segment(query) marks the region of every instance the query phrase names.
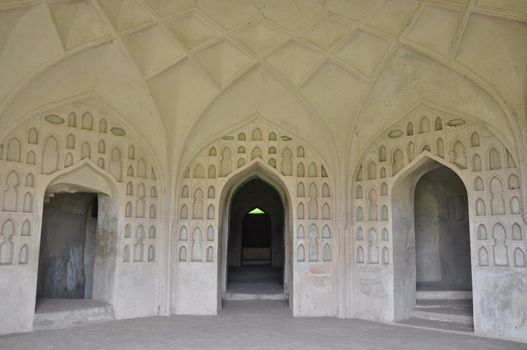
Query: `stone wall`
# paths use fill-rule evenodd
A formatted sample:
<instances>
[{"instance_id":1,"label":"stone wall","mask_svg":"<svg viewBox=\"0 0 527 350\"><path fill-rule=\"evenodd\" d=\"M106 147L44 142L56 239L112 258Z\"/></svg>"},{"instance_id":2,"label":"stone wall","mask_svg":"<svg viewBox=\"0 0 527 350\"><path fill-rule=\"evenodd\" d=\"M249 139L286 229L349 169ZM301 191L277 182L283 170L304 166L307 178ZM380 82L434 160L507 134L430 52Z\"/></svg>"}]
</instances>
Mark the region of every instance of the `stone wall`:
<instances>
[{"instance_id":1,"label":"stone wall","mask_svg":"<svg viewBox=\"0 0 527 350\"><path fill-rule=\"evenodd\" d=\"M34 309L44 192L85 191L100 193L94 271L93 297L113 305L117 319L162 314L216 314L221 308L222 295L225 291L230 205L235 189L250 178L259 178L276 188L284 205L284 286L294 316L328 316L353 317L391 322L407 318L414 304L417 279L414 212L414 188L424 174L440 165L448 167L459 177L467 191L475 330L478 335L526 340L525 314L527 277L525 272L526 228L521 205L520 174L514 154L495 134L480 123L421 105L373 141L364 154L351 179L334 175L339 167L330 164L307 142L258 116L210 140L195 154L184 154L186 166L172 175L174 179L172 196L165 194L170 182L161 173L155 157L140 137L116 116L103 108L79 102L39 113L17 125L0 144L0 181L4 186L0 194L0 289L5 297L0 312L14 317L0 319L0 331L6 333L31 330ZM351 196L338 191L349 179L352 190ZM164 216L163 207L170 202L173 212ZM350 230L337 230L344 221L349 221Z\"/></svg>"}]
</instances>

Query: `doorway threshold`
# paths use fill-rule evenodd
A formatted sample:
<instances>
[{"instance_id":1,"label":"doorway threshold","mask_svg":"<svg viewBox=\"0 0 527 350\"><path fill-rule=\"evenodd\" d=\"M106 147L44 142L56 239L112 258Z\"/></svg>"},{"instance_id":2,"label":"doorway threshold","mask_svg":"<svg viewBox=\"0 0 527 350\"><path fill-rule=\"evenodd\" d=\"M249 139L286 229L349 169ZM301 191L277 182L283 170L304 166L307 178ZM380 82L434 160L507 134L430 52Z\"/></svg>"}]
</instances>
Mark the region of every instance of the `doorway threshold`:
<instances>
[{"instance_id":1,"label":"doorway threshold","mask_svg":"<svg viewBox=\"0 0 527 350\"><path fill-rule=\"evenodd\" d=\"M396 325L407 326L415 328L444 331L458 333L474 333L474 326L462 323L436 320L422 318L416 317L412 317L408 319L394 324Z\"/></svg>"},{"instance_id":2,"label":"doorway threshold","mask_svg":"<svg viewBox=\"0 0 527 350\"><path fill-rule=\"evenodd\" d=\"M244 293L228 292L224 294L223 299L225 301L241 301L262 300L288 300L288 295L281 293Z\"/></svg>"},{"instance_id":3,"label":"doorway threshold","mask_svg":"<svg viewBox=\"0 0 527 350\"><path fill-rule=\"evenodd\" d=\"M99 301L91 299L64 299L44 298L37 300L35 313L33 323L33 330L45 330L66 328L79 325L83 325L108 321L114 319L114 313L112 305Z\"/></svg>"}]
</instances>

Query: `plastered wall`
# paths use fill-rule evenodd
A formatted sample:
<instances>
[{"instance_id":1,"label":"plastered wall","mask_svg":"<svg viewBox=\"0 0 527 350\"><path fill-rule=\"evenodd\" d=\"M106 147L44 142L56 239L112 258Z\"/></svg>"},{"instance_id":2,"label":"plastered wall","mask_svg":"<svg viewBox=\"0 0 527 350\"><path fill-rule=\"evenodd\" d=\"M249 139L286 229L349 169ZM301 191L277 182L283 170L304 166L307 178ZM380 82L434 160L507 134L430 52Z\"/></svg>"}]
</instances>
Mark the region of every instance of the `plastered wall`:
<instances>
[{"instance_id":1,"label":"plastered wall","mask_svg":"<svg viewBox=\"0 0 527 350\"><path fill-rule=\"evenodd\" d=\"M47 188L55 192L87 189L100 195L97 236L101 259L95 261L94 296L113 305L117 319L162 314L215 314L221 310L226 281L229 204L235 189L247 179L258 177L271 184L278 192L284 205L284 254L285 288L293 315L354 317L390 322L406 319L415 302L416 266L414 207L414 189L422 175L440 165L448 167L460 178L467 191L475 330L479 335L523 340L525 335L524 313L525 259L525 224L522 217L520 172L512 152L486 127L471 120L423 105L415 109L370 144L353 174L349 195L337 190L342 179L333 175L332 168L308 142L257 116L209 141L177 172L173 195L169 195L167 179L160 174L154 157L133 130L108 111L90 104L76 103L39 113L13 129L1 143L1 180L5 185L1 197L1 251L2 287L10 303L1 304L5 313L16 307L20 310L14 318L1 320L4 333L31 330L35 296L37 264L35 252L39 249L44 194ZM347 219L350 223L349 231L340 224ZM173 209L169 212L162 211L167 202Z\"/></svg>"}]
</instances>

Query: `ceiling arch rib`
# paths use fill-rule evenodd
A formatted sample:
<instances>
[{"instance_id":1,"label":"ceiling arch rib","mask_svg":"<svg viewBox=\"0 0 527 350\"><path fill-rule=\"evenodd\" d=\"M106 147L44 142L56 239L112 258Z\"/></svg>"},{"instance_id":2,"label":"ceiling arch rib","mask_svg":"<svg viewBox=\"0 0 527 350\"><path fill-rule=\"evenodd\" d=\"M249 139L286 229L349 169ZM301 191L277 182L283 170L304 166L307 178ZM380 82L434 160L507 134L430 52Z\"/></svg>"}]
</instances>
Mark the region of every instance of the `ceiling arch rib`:
<instances>
[{"instance_id":1,"label":"ceiling arch rib","mask_svg":"<svg viewBox=\"0 0 527 350\"><path fill-rule=\"evenodd\" d=\"M111 31L107 23L92 3L85 1L69 1L67 2L57 2L49 3L48 6L51 16L65 51L74 50L86 44L103 39L109 39L112 35Z\"/></svg>"},{"instance_id":2,"label":"ceiling arch rib","mask_svg":"<svg viewBox=\"0 0 527 350\"><path fill-rule=\"evenodd\" d=\"M376 81L356 123L362 126L361 131L357 136L359 142L365 142L373 137L377 132L380 125L390 124L390 119L401 114L423 100L439 106L448 106L457 112L477 118L483 123L489 125L491 129L499 130L502 137L510 143L514 143L514 132L510 126L504 127L503 123L504 115L500 107L492 97L483 89L463 76L426 56L415 51L400 47L386 64L385 68Z\"/></svg>"},{"instance_id":3,"label":"ceiling arch rib","mask_svg":"<svg viewBox=\"0 0 527 350\"><path fill-rule=\"evenodd\" d=\"M30 6L10 9L0 12L0 74L2 82L0 86L0 105L5 104L12 92L23 81L29 78L48 63L58 59L62 56L62 49L57 39L51 22L48 16L44 5Z\"/></svg>"},{"instance_id":4,"label":"ceiling arch rib","mask_svg":"<svg viewBox=\"0 0 527 350\"><path fill-rule=\"evenodd\" d=\"M18 124L24 116L28 116L33 111L55 102L91 92L103 97L104 102L121 115L125 116L130 124L140 132L142 137L149 141L162 160L166 154L165 133L159 119L156 107L150 97L143 88L144 81L136 74L127 57L122 51L120 46L111 43L107 43L72 55L66 60L59 62L47 67L20 88L1 112L0 125L0 130L7 130L9 126Z\"/></svg>"},{"instance_id":5,"label":"ceiling arch rib","mask_svg":"<svg viewBox=\"0 0 527 350\"><path fill-rule=\"evenodd\" d=\"M242 123L250 116L258 114L275 124L283 126L293 134L312 141L318 151L336 161L335 146L327 128L319 117L295 94L275 78L271 73L261 66L257 66L239 78L226 90L209 104L196 121L185 140L186 151L190 152L200 147L203 141L211 134L219 134L226 129L232 128Z\"/></svg>"}]
</instances>

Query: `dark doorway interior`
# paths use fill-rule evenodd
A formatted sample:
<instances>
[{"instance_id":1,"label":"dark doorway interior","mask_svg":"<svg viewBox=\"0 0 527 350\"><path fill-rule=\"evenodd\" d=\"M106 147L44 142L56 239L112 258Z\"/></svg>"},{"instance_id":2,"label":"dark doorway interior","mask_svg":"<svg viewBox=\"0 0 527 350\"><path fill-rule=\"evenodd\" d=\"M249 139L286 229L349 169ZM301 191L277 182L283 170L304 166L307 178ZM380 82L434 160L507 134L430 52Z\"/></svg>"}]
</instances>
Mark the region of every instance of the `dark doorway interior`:
<instances>
[{"instance_id":1,"label":"dark doorway interior","mask_svg":"<svg viewBox=\"0 0 527 350\"><path fill-rule=\"evenodd\" d=\"M97 193L57 193L47 198L43 213L37 288L37 299L91 299L93 286L98 206Z\"/></svg>"},{"instance_id":2,"label":"dark doorway interior","mask_svg":"<svg viewBox=\"0 0 527 350\"><path fill-rule=\"evenodd\" d=\"M227 289L227 293L266 294L283 294L284 240L284 210L281 197L274 187L259 179L255 178L247 182L238 189L233 197L230 208Z\"/></svg>"},{"instance_id":3,"label":"dark doorway interior","mask_svg":"<svg viewBox=\"0 0 527 350\"><path fill-rule=\"evenodd\" d=\"M248 212L245 216L242 223L242 265L271 265L272 243L272 223L269 214L262 211L262 213L254 213Z\"/></svg>"}]
</instances>

